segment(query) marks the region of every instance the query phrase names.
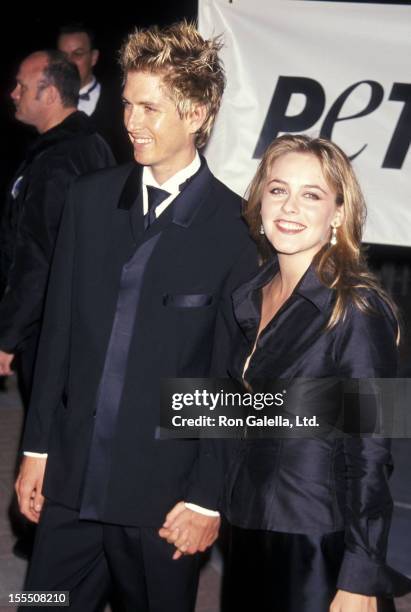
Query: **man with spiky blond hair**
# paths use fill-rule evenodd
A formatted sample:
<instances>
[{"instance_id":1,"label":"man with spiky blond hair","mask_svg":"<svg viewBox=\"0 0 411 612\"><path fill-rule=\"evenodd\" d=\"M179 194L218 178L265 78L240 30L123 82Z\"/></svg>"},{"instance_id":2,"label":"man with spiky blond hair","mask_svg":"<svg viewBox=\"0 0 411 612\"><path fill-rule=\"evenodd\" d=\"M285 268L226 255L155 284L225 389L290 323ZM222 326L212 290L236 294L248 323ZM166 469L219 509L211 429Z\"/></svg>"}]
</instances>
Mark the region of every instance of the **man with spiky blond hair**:
<instances>
[{"instance_id":1,"label":"man with spiky blond hair","mask_svg":"<svg viewBox=\"0 0 411 612\"><path fill-rule=\"evenodd\" d=\"M184 22L160 30L155 27L132 33L122 48L124 119L137 162L84 177L73 185L66 205L52 269L31 404L23 442L25 452L16 486L22 513L39 524L26 590L69 590L71 610L86 612L100 609L113 586L124 610L159 612L190 612L194 607L198 576L199 551L204 551L217 538L223 481L218 445L202 444L195 440L159 440L160 379L226 375L230 335L235 331L230 293L256 269L256 253L240 214L240 199L213 176L197 150L205 145L221 101L225 79L218 53L221 45L218 40L204 40L193 26Z\"/></svg>"}]
</instances>

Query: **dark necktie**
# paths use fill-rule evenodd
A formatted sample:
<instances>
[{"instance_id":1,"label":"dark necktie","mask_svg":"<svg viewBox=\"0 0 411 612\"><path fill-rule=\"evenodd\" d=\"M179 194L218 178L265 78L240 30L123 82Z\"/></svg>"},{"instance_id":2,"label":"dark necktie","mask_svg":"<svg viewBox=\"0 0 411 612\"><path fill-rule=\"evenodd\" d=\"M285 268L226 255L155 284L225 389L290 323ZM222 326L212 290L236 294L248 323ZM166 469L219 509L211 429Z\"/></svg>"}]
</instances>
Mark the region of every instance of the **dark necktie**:
<instances>
[{"instance_id":1,"label":"dark necktie","mask_svg":"<svg viewBox=\"0 0 411 612\"><path fill-rule=\"evenodd\" d=\"M89 94L96 88L98 83L96 79L95 81L91 87L85 92L81 94L79 94L79 100L84 100L86 101L90 100L90 96Z\"/></svg>"},{"instance_id":2,"label":"dark necktie","mask_svg":"<svg viewBox=\"0 0 411 612\"><path fill-rule=\"evenodd\" d=\"M156 219L155 210L163 201L171 195L170 193L166 191L153 186L147 185L148 203L148 211L144 219L145 229L148 229L155 220Z\"/></svg>"}]
</instances>

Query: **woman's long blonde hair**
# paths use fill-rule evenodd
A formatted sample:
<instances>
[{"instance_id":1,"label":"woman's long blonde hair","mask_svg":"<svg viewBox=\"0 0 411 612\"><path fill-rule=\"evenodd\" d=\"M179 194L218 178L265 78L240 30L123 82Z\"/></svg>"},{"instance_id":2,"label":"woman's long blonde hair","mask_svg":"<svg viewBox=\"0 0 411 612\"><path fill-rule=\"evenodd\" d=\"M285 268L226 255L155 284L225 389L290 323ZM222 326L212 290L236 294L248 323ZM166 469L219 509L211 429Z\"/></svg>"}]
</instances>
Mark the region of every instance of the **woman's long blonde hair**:
<instances>
[{"instance_id":1,"label":"woman's long blonde hair","mask_svg":"<svg viewBox=\"0 0 411 612\"><path fill-rule=\"evenodd\" d=\"M318 276L322 283L336 292L335 304L327 326L329 330L345 318L349 306L352 302L362 311L370 310L370 306L363 290L368 289L375 291L391 309L398 322L397 309L394 303L368 268L361 245L363 229L366 217L366 207L363 194L348 157L337 145L326 139L287 134L276 138L266 150L247 192L243 213L250 228L250 233L259 246L263 261L267 260L272 256L273 248L265 236L260 234L261 220L261 201L268 174L275 160L287 153L300 153L313 155L319 160L325 180L336 193L336 205L344 207L344 219L338 230L338 239L336 245L326 244L314 258L313 262Z\"/></svg>"}]
</instances>

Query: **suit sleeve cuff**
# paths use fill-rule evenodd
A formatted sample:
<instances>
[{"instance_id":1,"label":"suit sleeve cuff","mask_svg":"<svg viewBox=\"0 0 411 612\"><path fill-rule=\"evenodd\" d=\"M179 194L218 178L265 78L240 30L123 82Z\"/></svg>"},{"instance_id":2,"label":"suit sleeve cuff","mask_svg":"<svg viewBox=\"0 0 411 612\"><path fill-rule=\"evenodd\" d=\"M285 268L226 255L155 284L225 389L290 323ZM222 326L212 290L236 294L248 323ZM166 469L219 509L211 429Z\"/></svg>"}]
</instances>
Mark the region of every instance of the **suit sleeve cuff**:
<instances>
[{"instance_id":1,"label":"suit sleeve cuff","mask_svg":"<svg viewBox=\"0 0 411 612\"><path fill-rule=\"evenodd\" d=\"M346 591L369 596L377 596L390 598L402 596L411 591L411 580L404 575L400 573L388 566L383 562L378 562L366 557L347 551L346 550L340 570L337 583L337 588Z\"/></svg>"},{"instance_id":2,"label":"suit sleeve cuff","mask_svg":"<svg viewBox=\"0 0 411 612\"><path fill-rule=\"evenodd\" d=\"M186 503L185 501L185 507L188 509L206 516L213 517L219 517L220 513L217 511L211 510L203 507L196 504L190 503Z\"/></svg>"}]
</instances>

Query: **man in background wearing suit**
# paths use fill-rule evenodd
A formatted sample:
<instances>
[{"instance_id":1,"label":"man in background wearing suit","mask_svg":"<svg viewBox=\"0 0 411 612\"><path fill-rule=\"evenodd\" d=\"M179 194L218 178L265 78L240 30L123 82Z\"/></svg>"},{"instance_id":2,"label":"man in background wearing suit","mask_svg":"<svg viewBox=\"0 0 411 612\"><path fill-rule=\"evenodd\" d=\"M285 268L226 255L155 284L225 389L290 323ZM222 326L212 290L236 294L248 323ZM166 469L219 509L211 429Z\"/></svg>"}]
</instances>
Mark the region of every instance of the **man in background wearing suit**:
<instances>
[{"instance_id":1,"label":"man in background wearing suit","mask_svg":"<svg viewBox=\"0 0 411 612\"><path fill-rule=\"evenodd\" d=\"M193 26L183 22L161 30L155 27L131 34L121 50L121 63L124 74L124 119L137 162L79 179L71 188L54 257L32 398L22 447L32 455L24 456L16 486L21 510L26 517L40 522L26 585L27 590L69 590L71 610L89 612L102 608L110 587L115 588L125 610L144 612L190 612L194 609L199 569L199 551L205 550L217 538L224 476L219 457L219 445L195 440L159 440L160 379L170 377L205 377L225 374L231 337L236 331L230 293L257 269L256 251L241 216L241 199L216 179L197 150L206 144L220 105L225 79L218 53L221 46L218 40L204 40ZM173 536L167 529L166 517L178 517L181 531Z\"/></svg>"},{"instance_id":2,"label":"man in background wearing suit","mask_svg":"<svg viewBox=\"0 0 411 612\"><path fill-rule=\"evenodd\" d=\"M120 86L114 82L101 83L94 74L93 70L98 61L100 53L95 44L95 35L93 31L80 23L62 26L58 32L57 45L58 49L64 53L68 59L76 65L79 71L81 81L78 105L78 110L82 111L91 117L99 133L103 136L110 146L118 163L123 163L132 160L132 152L122 121L121 93Z\"/></svg>"},{"instance_id":3,"label":"man in background wearing suit","mask_svg":"<svg viewBox=\"0 0 411 612\"><path fill-rule=\"evenodd\" d=\"M12 362L17 353L20 386L24 404L28 403L50 265L66 195L71 181L79 175L116 164L106 142L97 133L88 117L76 109L80 81L78 71L58 50L34 52L21 63L16 79L16 86L11 93L17 120L36 129L39 135L28 150L14 177L7 198L1 225L0 271L6 290L0 304L0 374L10 375Z\"/></svg>"}]
</instances>

